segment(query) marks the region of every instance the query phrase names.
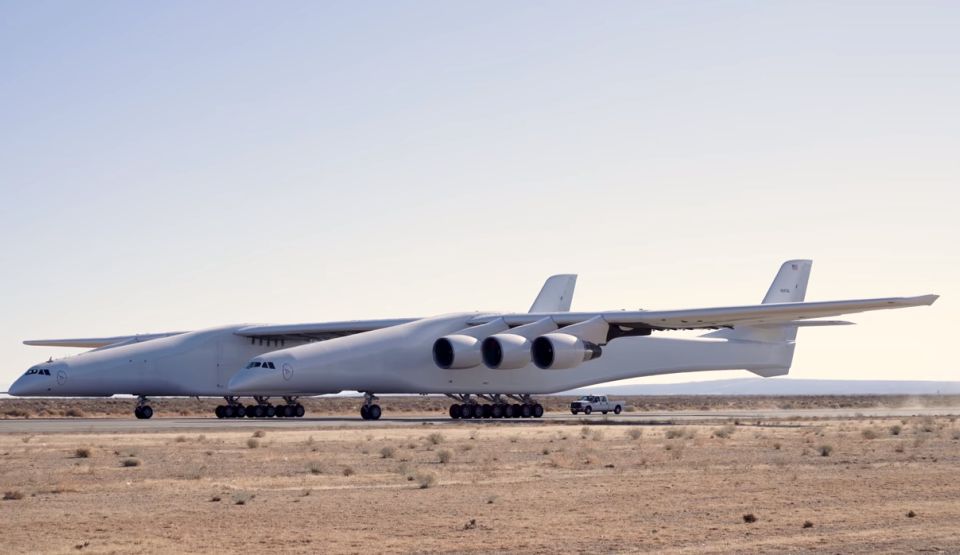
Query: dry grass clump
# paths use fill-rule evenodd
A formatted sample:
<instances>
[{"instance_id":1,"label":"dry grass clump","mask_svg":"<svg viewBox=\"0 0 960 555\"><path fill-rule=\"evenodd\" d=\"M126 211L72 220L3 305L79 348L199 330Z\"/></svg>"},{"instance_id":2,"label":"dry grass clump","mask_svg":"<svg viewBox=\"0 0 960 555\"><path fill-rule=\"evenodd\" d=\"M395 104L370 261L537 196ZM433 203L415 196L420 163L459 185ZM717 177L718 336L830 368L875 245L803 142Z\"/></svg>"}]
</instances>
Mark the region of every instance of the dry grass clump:
<instances>
[{"instance_id":1,"label":"dry grass clump","mask_svg":"<svg viewBox=\"0 0 960 555\"><path fill-rule=\"evenodd\" d=\"M186 436L182 435L179 435L173 440L177 443L183 443L187 441L187 440Z\"/></svg>"},{"instance_id":2,"label":"dry grass clump","mask_svg":"<svg viewBox=\"0 0 960 555\"><path fill-rule=\"evenodd\" d=\"M685 428L672 428L665 431L665 439L673 439L682 438L687 432Z\"/></svg>"},{"instance_id":3,"label":"dry grass clump","mask_svg":"<svg viewBox=\"0 0 960 555\"><path fill-rule=\"evenodd\" d=\"M252 435L252 437L257 438L261 438L265 437L266 433L264 430L256 430Z\"/></svg>"},{"instance_id":4,"label":"dry grass clump","mask_svg":"<svg viewBox=\"0 0 960 555\"><path fill-rule=\"evenodd\" d=\"M733 425L727 425L717 430L713 431L713 436L717 438L723 439L727 439L735 433L736 429Z\"/></svg>"},{"instance_id":5,"label":"dry grass clump","mask_svg":"<svg viewBox=\"0 0 960 555\"><path fill-rule=\"evenodd\" d=\"M757 521L758 520L756 516L755 515L751 513L747 513L742 516L744 522L747 523L753 523Z\"/></svg>"},{"instance_id":6,"label":"dry grass clump","mask_svg":"<svg viewBox=\"0 0 960 555\"><path fill-rule=\"evenodd\" d=\"M833 450L832 445L824 444L818 447L817 451L821 456L826 457L830 456Z\"/></svg>"},{"instance_id":7,"label":"dry grass clump","mask_svg":"<svg viewBox=\"0 0 960 555\"><path fill-rule=\"evenodd\" d=\"M900 435L900 434L902 430L902 426L898 424L897 424L890 426L889 431L890 435L896 436Z\"/></svg>"},{"instance_id":8,"label":"dry grass clump","mask_svg":"<svg viewBox=\"0 0 960 555\"><path fill-rule=\"evenodd\" d=\"M635 440L639 440L643 435L643 429L638 427L633 427L626 431L625 435L630 439Z\"/></svg>"},{"instance_id":9,"label":"dry grass clump","mask_svg":"<svg viewBox=\"0 0 960 555\"><path fill-rule=\"evenodd\" d=\"M418 483L420 489L426 489L432 486L436 483L437 479L437 475L433 472L427 471L419 471L413 476L415 481Z\"/></svg>"},{"instance_id":10,"label":"dry grass clump","mask_svg":"<svg viewBox=\"0 0 960 555\"><path fill-rule=\"evenodd\" d=\"M141 461L136 458L127 458L122 461L121 464L122 467L137 467L141 465Z\"/></svg>"},{"instance_id":11,"label":"dry grass clump","mask_svg":"<svg viewBox=\"0 0 960 555\"><path fill-rule=\"evenodd\" d=\"M323 466L319 463L315 462L311 462L308 466L308 471L314 475L318 475L323 473Z\"/></svg>"},{"instance_id":12,"label":"dry grass clump","mask_svg":"<svg viewBox=\"0 0 960 555\"><path fill-rule=\"evenodd\" d=\"M6 491L3 496L3 500L18 500L23 499L24 495L21 491L17 490L13 490L11 491Z\"/></svg>"},{"instance_id":13,"label":"dry grass clump","mask_svg":"<svg viewBox=\"0 0 960 555\"><path fill-rule=\"evenodd\" d=\"M79 448L75 449L74 454L75 458L89 458L92 454L92 449L86 447L82 447L84 448Z\"/></svg>"},{"instance_id":14,"label":"dry grass clump","mask_svg":"<svg viewBox=\"0 0 960 555\"><path fill-rule=\"evenodd\" d=\"M343 468L342 473L343 476L347 477L351 476L355 474L355 470L351 467L347 466Z\"/></svg>"},{"instance_id":15,"label":"dry grass clump","mask_svg":"<svg viewBox=\"0 0 960 555\"><path fill-rule=\"evenodd\" d=\"M426 437L427 441L433 445L437 445L445 441L444 435L438 432L433 432Z\"/></svg>"},{"instance_id":16,"label":"dry grass clump","mask_svg":"<svg viewBox=\"0 0 960 555\"><path fill-rule=\"evenodd\" d=\"M806 520L803 524L803 528L812 528L814 525L812 521Z\"/></svg>"},{"instance_id":17,"label":"dry grass clump","mask_svg":"<svg viewBox=\"0 0 960 555\"><path fill-rule=\"evenodd\" d=\"M864 428L861 432L861 434L864 439L871 440L875 439L879 437L879 433L875 429L871 428Z\"/></svg>"},{"instance_id":18,"label":"dry grass clump","mask_svg":"<svg viewBox=\"0 0 960 555\"><path fill-rule=\"evenodd\" d=\"M79 418L84 416L84 412L78 408L69 408L63 412L63 416L68 417L72 417Z\"/></svg>"},{"instance_id":19,"label":"dry grass clump","mask_svg":"<svg viewBox=\"0 0 960 555\"><path fill-rule=\"evenodd\" d=\"M437 452L438 461L442 464L448 463L452 460L453 454L450 450L445 449Z\"/></svg>"},{"instance_id":20,"label":"dry grass clump","mask_svg":"<svg viewBox=\"0 0 960 555\"><path fill-rule=\"evenodd\" d=\"M251 449L256 449L256 448L260 447L260 443L258 439L251 437L246 442L246 446Z\"/></svg>"},{"instance_id":21,"label":"dry grass clump","mask_svg":"<svg viewBox=\"0 0 960 555\"><path fill-rule=\"evenodd\" d=\"M386 446L381 448L380 452L381 458L387 459L389 458L393 458L395 454L395 448L390 446Z\"/></svg>"}]
</instances>

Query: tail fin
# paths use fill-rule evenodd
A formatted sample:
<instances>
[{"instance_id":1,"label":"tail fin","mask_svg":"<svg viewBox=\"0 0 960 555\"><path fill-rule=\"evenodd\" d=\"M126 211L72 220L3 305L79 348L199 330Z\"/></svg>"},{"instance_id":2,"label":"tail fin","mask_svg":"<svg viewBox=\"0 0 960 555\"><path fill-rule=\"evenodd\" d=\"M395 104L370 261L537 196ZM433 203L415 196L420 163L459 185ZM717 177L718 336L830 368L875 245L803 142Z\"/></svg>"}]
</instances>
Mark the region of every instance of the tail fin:
<instances>
[{"instance_id":1,"label":"tail fin","mask_svg":"<svg viewBox=\"0 0 960 555\"><path fill-rule=\"evenodd\" d=\"M787 323L756 326L744 326L714 332L706 335L733 340L752 341L772 344L771 348L777 349L777 364L768 368L750 369L752 373L765 377L770 377L788 374L792 363L798 326L804 323ZM791 260L782 264L762 302L764 304L798 302L804 301L813 260Z\"/></svg>"},{"instance_id":2,"label":"tail fin","mask_svg":"<svg viewBox=\"0 0 960 555\"><path fill-rule=\"evenodd\" d=\"M529 311L530 313L549 312L565 312L570 310L577 278L577 274L563 274L549 277L544 284L541 290Z\"/></svg>"},{"instance_id":3,"label":"tail fin","mask_svg":"<svg viewBox=\"0 0 960 555\"><path fill-rule=\"evenodd\" d=\"M804 301L813 260L791 260L783 263L761 304L800 302Z\"/></svg>"}]
</instances>

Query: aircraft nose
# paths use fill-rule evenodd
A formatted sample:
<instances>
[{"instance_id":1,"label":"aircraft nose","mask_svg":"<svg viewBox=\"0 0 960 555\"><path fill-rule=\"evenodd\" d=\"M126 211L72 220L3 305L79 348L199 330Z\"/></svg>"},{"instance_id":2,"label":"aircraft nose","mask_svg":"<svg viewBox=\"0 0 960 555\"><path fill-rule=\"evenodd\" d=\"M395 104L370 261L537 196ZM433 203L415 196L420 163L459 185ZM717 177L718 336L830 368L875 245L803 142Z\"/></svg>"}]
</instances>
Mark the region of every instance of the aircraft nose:
<instances>
[{"instance_id":1,"label":"aircraft nose","mask_svg":"<svg viewBox=\"0 0 960 555\"><path fill-rule=\"evenodd\" d=\"M12 396L30 396L42 394L46 391L46 387L50 384L41 383L37 380L33 380L27 379L35 377L26 375L17 379L9 388L8 393Z\"/></svg>"},{"instance_id":2,"label":"aircraft nose","mask_svg":"<svg viewBox=\"0 0 960 555\"><path fill-rule=\"evenodd\" d=\"M274 384L272 376L259 372L254 372L249 369L245 369L238 372L232 377L228 383L228 390L234 394L257 394L264 393L271 389Z\"/></svg>"}]
</instances>

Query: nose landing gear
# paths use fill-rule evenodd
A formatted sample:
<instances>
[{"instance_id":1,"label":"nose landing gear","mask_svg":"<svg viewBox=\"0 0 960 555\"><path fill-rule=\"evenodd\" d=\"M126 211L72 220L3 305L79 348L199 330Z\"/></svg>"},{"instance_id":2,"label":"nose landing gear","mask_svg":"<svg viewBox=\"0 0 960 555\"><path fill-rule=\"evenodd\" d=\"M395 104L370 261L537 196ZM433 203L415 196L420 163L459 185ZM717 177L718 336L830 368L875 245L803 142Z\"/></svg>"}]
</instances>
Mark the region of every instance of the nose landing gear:
<instances>
[{"instance_id":1,"label":"nose landing gear","mask_svg":"<svg viewBox=\"0 0 960 555\"><path fill-rule=\"evenodd\" d=\"M381 417L382 411L380 406L373 402L380 399L371 393L368 392L364 394L364 404L361 406L360 413L362 420L377 420Z\"/></svg>"}]
</instances>

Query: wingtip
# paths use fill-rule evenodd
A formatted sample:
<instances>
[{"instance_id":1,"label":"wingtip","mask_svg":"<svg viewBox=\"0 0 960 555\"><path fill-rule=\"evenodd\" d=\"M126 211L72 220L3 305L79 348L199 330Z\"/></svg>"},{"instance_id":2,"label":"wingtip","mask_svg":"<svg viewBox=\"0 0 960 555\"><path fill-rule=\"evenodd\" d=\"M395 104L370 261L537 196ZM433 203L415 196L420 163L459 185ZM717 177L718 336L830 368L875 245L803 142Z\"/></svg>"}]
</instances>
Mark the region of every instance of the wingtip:
<instances>
[{"instance_id":1,"label":"wingtip","mask_svg":"<svg viewBox=\"0 0 960 555\"><path fill-rule=\"evenodd\" d=\"M935 294L929 294L920 297L923 303L928 306L933 304L939 299L939 295Z\"/></svg>"}]
</instances>

